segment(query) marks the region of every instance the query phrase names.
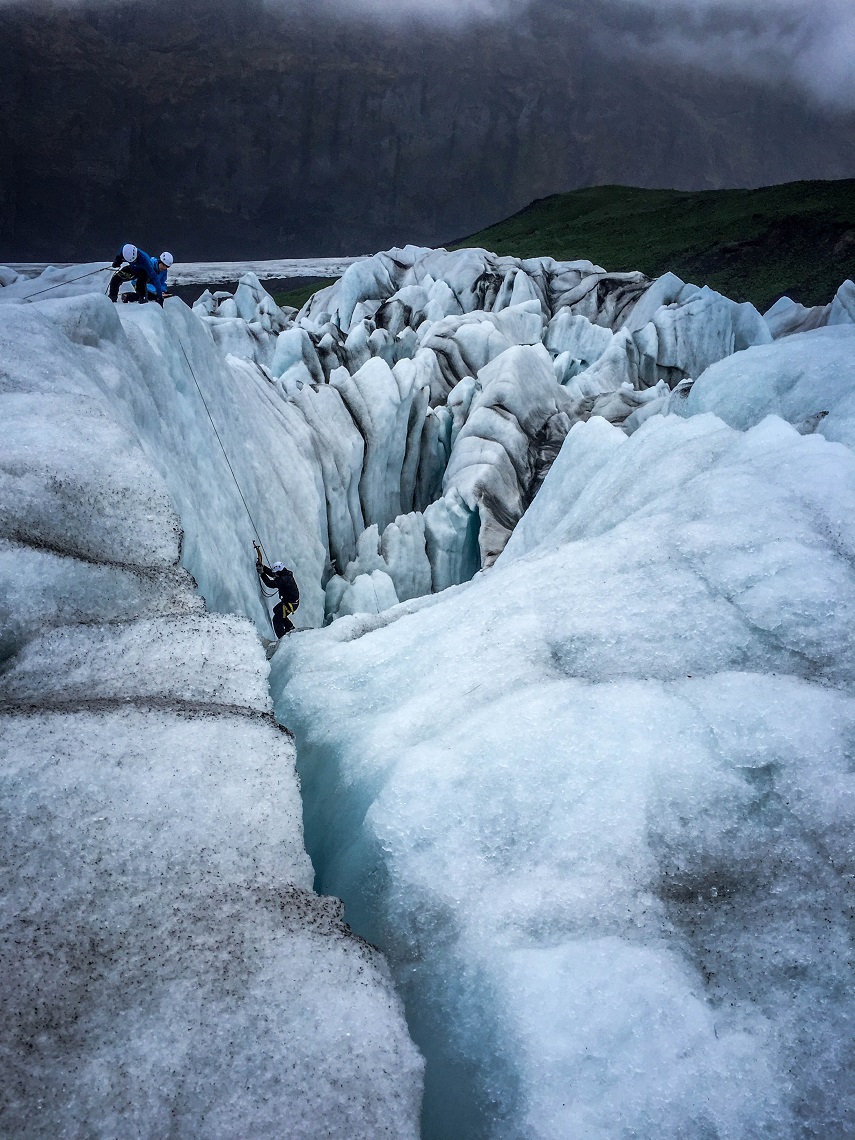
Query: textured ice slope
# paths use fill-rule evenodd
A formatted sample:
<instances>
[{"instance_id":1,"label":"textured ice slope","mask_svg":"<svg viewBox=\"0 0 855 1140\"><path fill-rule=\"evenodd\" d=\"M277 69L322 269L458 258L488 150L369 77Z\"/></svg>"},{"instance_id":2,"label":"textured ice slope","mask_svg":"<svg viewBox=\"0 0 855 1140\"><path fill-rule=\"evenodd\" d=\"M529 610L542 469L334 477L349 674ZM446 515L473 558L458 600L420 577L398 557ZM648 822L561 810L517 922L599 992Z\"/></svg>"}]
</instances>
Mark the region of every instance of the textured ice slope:
<instances>
[{"instance_id":1,"label":"textured ice slope","mask_svg":"<svg viewBox=\"0 0 855 1140\"><path fill-rule=\"evenodd\" d=\"M855 450L855 324L843 324L789 336L771 345L754 348L715 364L700 375L684 401L674 401L674 409L687 416L711 410L733 426L745 429L771 413L780 415L806 434L816 431L828 439L843 442Z\"/></svg>"},{"instance_id":2,"label":"textured ice slope","mask_svg":"<svg viewBox=\"0 0 855 1140\"><path fill-rule=\"evenodd\" d=\"M309 844L323 889L341 895L356 926L385 949L408 1005L411 1028L428 1059L425 1134L430 1138L519 1137L673 1138L847 1137L855 1128L852 1080L853 975L849 903L855 860L851 751L855 721L855 459L848 449L769 418L744 434L705 414L689 420L655 417L629 438L601 419L574 426L531 508L492 572L428 604L410 603L372 620L350 618L292 641L273 661L278 714L297 731Z\"/></svg>"},{"instance_id":3,"label":"textured ice slope","mask_svg":"<svg viewBox=\"0 0 855 1140\"><path fill-rule=\"evenodd\" d=\"M312 894L312 869L305 851L292 739L273 722L267 686L268 667L256 633L246 618L206 613L183 559L213 604L263 617L249 556L250 526L184 358L194 361L246 487L256 490L258 526L285 519L300 558L322 562L317 499L283 502L282 481L303 469L294 453L273 454L256 476L269 495L253 486L254 458L245 440L274 441L277 419L244 372L233 378L203 324L179 302L121 314L101 296L0 307L0 571L2 575L0 709L0 861L5 869L0 944L0 998L2 1002L0 1132L9 1136L272 1137L416 1137L422 1072L383 960L344 925L338 902ZM305 591L309 613L321 614L322 593Z\"/></svg>"},{"instance_id":4,"label":"textured ice slope","mask_svg":"<svg viewBox=\"0 0 855 1140\"><path fill-rule=\"evenodd\" d=\"M345 928L337 903L311 893L312 871L304 851L292 745L267 714L264 659L250 626L237 619L193 618L70 631L31 643L7 680L0 712L3 865L6 869L0 952L4 1016L2 1126L4 1134L36 1137L108 1135L233 1137L416 1136L419 1069L380 956ZM213 669L209 681L194 668L201 655ZM223 692L222 661L236 664ZM56 674L71 674L70 688L62 688Z\"/></svg>"},{"instance_id":5,"label":"textured ice slope","mask_svg":"<svg viewBox=\"0 0 855 1140\"><path fill-rule=\"evenodd\" d=\"M26 305L0 305L0 346L6 370L2 443L12 465L3 470L12 511L27 514L26 525L9 514L3 519L6 537L24 536L29 547L51 550L55 525L65 526L75 553L85 561L94 542L109 542L109 552L98 563L144 565L161 556L150 535L151 521L166 501L175 505L183 530L183 564L191 569L210 608L246 613L269 631L252 564L254 531L194 380L195 373L261 535L273 554L284 537L304 588L304 621L319 622L323 613L322 573L326 557L324 542L326 511L323 487L317 475L313 442L297 432L303 420L270 394L268 381L257 370L228 368L200 321L179 301L169 302L165 309L130 306L121 319L106 297L91 296ZM298 422L284 447L282 421L290 416ZM27 461L19 474L13 458L21 453ZM38 509L28 510L22 497L31 494ZM38 446L26 442L34 433Z\"/></svg>"}]
</instances>

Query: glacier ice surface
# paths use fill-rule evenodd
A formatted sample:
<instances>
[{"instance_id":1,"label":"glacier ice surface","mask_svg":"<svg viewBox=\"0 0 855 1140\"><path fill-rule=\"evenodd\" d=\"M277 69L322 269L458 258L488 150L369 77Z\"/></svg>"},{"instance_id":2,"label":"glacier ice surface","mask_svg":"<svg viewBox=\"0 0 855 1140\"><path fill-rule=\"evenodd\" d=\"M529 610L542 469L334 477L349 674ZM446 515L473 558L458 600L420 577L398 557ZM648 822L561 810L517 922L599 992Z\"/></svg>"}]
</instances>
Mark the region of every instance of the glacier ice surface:
<instances>
[{"instance_id":1,"label":"glacier ice surface","mask_svg":"<svg viewBox=\"0 0 855 1140\"><path fill-rule=\"evenodd\" d=\"M804 433L819 432L827 439L842 442L855 450L855 324L842 324L804 333L796 333L767 346L760 346L718 362L699 376L685 400L675 407L681 414L692 415L707 411L713 412L732 425L745 430L770 413L781 416Z\"/></svg>"},{"instance_id":2,"label":"glacier ice surface","mask_svg":"<svg viewBox=\"0 0 855 1140\"><path fill-rule=\"evenodd\" d=\"M855 730L855 459L849 449L770 417L743 433L706 414L652 418L630 437L600 419L576 424L494 570L423 606L403 605L360 629L352 618L301 636L275 655L272 682L279 716L295 730L306 805L307 838L322 888L341 895L357 928L385 950L407 1004L411 1030L428 1059L424 1136L534 1137L846 1136L853 1128L851 944L847 900L855 865L851 744Z\"/></svg>"},{"instance_id":3,"label":"glacier ice surface","mask_svg":"<svg viewBox=\"0 0 855 1140\"><path fill-rule=\"evenodd\" d=\"M359 262L297 312L279 309L250 273L234 293L117 311L77 266L27 282L0 277L0 494L5 507L0 532L0 730L15 761L4 769L10 935L33 951L9 965L11 1129L20 1130L38 1089L40 1114L25 1125L37 1136L98 1119L105 1134L122 1134L133 1104L153 1135L174 1126L204 1136L279 1135L414 1136L422 1071L382 959L344 927L336 904L311 894L290 741L271 721L264 658L244 615L270 633L252 566L252 538L293 565L301 586L300 632L273 655L272 687L280 717L297 731L308 840L322 888L344 896L350 922L387 953L415 1037L427 1056L426 1137L843 1137L852 1134L851 946L846 897L852 873L853 612L852 283L816 311L782 302L765 315L668 274L656 281L591 265L406 247Z\"/></svg>"}]
</instances>

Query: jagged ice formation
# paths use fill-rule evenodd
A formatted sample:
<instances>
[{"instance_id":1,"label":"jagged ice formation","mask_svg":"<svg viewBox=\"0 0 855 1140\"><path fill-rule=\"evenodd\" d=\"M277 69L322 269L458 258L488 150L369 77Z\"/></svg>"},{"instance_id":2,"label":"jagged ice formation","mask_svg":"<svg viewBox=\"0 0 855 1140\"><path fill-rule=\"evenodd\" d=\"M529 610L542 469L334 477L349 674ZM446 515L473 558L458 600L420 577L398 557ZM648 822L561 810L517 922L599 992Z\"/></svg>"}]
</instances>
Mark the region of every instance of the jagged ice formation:
<instances>
[{"instance_id":1,"label":"jagged ice formation","mask_svg":"<svg viewBox=\"0 0 855 1140\"><path fill-rule=\"evenodd\" d=\"M196 303L114 307L64 270L27 283L0 269L2 581L4 864L8 869L4 1126L25 1135L119 1134L343 1136L416 1135L421 1071L382 958L345 928L335 904L310 892L290 743L271 719L263 656L246 617L270 633L252 567L252 538L294 566L303 594L298 633L275 652L270 683L279 721L296 733L306 835L320 891L344 898L350 924L384 951L426 1065L425 1137L846 1137L855 1125L851 1091L853 802L855 571L855 286L816 311L781 301L766 315L668 275L656 281L591 266L405 248L359 263L297 313L279 309L254 278Z\"/></svg>"}]
</instances>

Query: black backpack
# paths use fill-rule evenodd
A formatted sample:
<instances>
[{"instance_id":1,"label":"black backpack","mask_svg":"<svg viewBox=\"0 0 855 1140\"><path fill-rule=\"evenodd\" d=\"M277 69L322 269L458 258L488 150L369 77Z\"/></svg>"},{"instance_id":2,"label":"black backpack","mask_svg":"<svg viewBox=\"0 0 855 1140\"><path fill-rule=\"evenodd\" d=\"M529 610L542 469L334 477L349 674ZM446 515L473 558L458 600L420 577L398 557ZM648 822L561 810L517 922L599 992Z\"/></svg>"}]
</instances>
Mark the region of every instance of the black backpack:
<instances>
[{"instance_id":1,"label":"black backpack","mask_svg":"<svg viewBox=\"0 0 855 1140\"><path fill-rule=\"evenodd\" d=\"M285 568L275 576L276 587L282 600L295 605L299 603L299 590L293 574L289 569Z\"/></svg>"}]
</instances>

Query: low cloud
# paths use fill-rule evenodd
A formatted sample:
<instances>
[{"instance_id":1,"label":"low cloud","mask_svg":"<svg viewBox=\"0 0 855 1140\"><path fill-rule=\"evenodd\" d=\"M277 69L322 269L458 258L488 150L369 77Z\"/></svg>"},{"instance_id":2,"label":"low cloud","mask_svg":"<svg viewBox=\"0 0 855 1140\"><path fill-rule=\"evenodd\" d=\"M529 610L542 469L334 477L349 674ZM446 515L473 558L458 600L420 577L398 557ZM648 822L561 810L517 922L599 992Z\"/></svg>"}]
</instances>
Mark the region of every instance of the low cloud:
<instances>
[{"instance_id":1,"label":"low cloud","mask_svg":"<svg viewBox=\"0 0 855 1140\"><path fill-rule=\"evenodd\" d=\"M725 77L741 77L778 87L788 82L819 104L848 110L855 107L855 0L393 0L311 0L331 10L356 14L387 23L429 19L451 24L482 20L505 20L510 24L547 2L553 15L563 9L593 25L602 45L613 53L644 53L654 61L692 67ZM295 0L269 0L286 6Z\"/></svg>"},{"instance_id":2,"label":"low cloud","mask_svg":"<svg viewBox=\"0 0 855 1140\"><path fill-rule=\"evenodd\" d=\"M851 109L855 106L855 2L851 0L611 0L611 12L617 16L613 46L622 51L645 52L662 61L694 66L711 73L755 79L775 85L790 81L822 105ZM627 27L620 28L620 15L627 17Z\"/></svg>"},{"instance_id":3,"label":"low cloud","mask_svg":"<svg viewBox=\"0 0 855 1140\"><path fill-rule=\"evenodd\" d=\"M855 0L261 0L265 7L320 22L343 17L374 22L418 35L424 23L442 24L453 36L455 28L480 23L494 27L503 21L506 35L513 36L516 22L536 31L538 11L548 10L553 33L562 12L568 17L567 34L572 36L580 25L597 39L599 49L614 56L641 55L665 69L662 82L667 82L667 66L690 67L726 78L745 78L777 89L790 85L821 107L849 111L855 109ZM41 10L101 4L131 7L145 0L0 0L0 8L30 6ZM211 0L212 12L223 0Z\"/></svg>"},{"instance_id":4,"label":"low cloud","mask_svg":"<svg viewBox=\"0 0 855 1140\"><path fill-rule=\"evenodd\" d=\"M515 11L523 11L528 8L529 0L265 0L266 6L286 11L290 9L304 14L357 16L388 25L405 26L414 21L423 23L438 22L449 25L464 24L477 20L494 21L512 17Z\"/></svg>"}]
</instances>

